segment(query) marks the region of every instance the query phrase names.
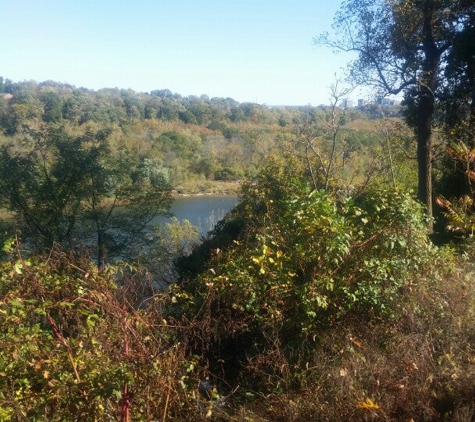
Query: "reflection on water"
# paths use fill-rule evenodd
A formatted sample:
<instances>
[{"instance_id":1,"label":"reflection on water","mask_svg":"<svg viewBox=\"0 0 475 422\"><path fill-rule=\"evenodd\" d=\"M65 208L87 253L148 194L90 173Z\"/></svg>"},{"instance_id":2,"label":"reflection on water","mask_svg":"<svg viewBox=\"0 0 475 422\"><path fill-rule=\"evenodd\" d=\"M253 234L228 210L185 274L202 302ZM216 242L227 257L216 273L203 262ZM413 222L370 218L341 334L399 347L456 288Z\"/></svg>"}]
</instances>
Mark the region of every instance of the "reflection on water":
<instances>
[{"instance_id":1,"label":"reflection on water","mask_svg":"<svg viewBox=\"0 0 475 422\"><path fill-rule=\"evenodd\" d=\"M238 202L237 196L212 196L200 196L178 197L175 200L171 208L171 212L179 221L188 220L194 225L198 227L201 235L205 234L213 228ZM164 222L170 221L170 219L160 217L153 221L154 224L160 224Z\"/></svg>"}]
</instances>

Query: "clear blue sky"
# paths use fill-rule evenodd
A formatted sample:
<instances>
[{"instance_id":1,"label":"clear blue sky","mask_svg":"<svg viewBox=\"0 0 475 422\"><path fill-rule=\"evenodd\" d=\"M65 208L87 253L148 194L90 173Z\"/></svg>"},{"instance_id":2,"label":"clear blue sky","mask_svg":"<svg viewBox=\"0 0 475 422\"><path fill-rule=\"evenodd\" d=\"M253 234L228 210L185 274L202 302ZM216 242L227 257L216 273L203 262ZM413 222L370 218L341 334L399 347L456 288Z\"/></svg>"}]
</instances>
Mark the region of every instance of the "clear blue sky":
<instances>
[{"instance_id":1,"label":"clear blue sky","mask_svg":"<svg viewBox=\"0 0 475 422\"><path fill-rule=\"evenodd\" d=\"M351 57L341 54L335 55L330 50L314 46L312 38L324 30L330 30L333 17L340 4L340 0L134 0L5 0L0 3L1 20L0 29L1 50L0 57L0 75L16 82L26 80L63 82L92 89L108 87L129 88L139 92L149 92L156 89L169 89L184 96L205 94L211 97L231 97L240 102L249 101L274 105L296 105L328 103L329 87Z\"/></svg>"}]
</instances>

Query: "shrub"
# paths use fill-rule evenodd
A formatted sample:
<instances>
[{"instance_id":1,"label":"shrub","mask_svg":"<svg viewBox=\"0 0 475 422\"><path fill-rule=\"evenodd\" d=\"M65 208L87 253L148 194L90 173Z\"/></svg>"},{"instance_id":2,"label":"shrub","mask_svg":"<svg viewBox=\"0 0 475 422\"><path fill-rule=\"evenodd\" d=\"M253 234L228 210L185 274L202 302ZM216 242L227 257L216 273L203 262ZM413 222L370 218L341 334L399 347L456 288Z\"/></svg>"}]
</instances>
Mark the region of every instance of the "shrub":
<instances>
[{"instance_id":1,"label":"shrub","mask_svg":"<svg viewBox=\"0 0 475 422\"><path fill-rule=\"evenodd\" d=\"M231 218L246 222L246 227L232 245L222 249L218 246L213 258L197 280L187 284L183 287L194 294L195 306L189 313L201 313L202 322L212 321L201 343L211 360L228 360L230 365L223 370L235 372L236 360L246 365L273 361L265 354L278 355L286 362L295 362L298 348L305 354L312 354L315 340L321 331L336 326L346 319L356 316L371 321L395 318L414 304L409 293L422 274L437 262L437 250L428 240L423 209L409 194L395 190L373 192L357 200L337 201L330 192L311 190L297 166L281 166L278 160L274 160L255 182L244 186L240 205ZM310 347L302 346L308 342L314 344Z\"/></svg>"},{"instance_id":2,"label":"shrub","mask_svg":"<svg viewBox=\"0 0 475 422\"><path fill-rule=\"evenodd\" d=\"M186 355L186 342L177 342L178 335L182 330L180 321L174 321L163 311L172 300L168 294L141 297L140 292L146 292L148 282L144 274L130 267L116 266L100 271L84 257L53 250L50 255L26 258L21 252L10 249L10 259L0 263L0 416L0 420L46 420L53 421L76 420L88 421L125 420L149 420L169 417L183 420L196 418L196 397L194 390L198 377Z\"/></svg>"}]
</instances>

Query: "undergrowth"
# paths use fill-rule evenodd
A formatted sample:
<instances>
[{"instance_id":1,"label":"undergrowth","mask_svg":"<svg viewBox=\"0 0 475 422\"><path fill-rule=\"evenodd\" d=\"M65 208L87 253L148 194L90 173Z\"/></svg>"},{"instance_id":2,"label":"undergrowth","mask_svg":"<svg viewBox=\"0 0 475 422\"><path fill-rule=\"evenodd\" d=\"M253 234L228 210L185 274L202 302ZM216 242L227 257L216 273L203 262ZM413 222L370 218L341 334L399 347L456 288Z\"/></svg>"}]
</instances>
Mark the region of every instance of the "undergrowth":
<instances>
[{"instance_id":1,"label":"undergrowth","mask_svg":"<svg viewBox=\"0 0 475 422\"><path fill-rule=\"evenodd\" d=\"M90 262L88 253L53 250L47 255L29 256L16 238L7 242L0 270L0 420L5 421L249 421L469 421L475 419L475 272L473 244L458 245L458 249L433 246L426 233L422 209L405 192L380 192L340 203L325 192L310 191L275 170L270 177L244 187L241 204L218 229L209 249L197 249L201 261L182 283L172 285L165 291L157 291L148 269L119 263L100 270Z\"/></svg>"}]
</instances>

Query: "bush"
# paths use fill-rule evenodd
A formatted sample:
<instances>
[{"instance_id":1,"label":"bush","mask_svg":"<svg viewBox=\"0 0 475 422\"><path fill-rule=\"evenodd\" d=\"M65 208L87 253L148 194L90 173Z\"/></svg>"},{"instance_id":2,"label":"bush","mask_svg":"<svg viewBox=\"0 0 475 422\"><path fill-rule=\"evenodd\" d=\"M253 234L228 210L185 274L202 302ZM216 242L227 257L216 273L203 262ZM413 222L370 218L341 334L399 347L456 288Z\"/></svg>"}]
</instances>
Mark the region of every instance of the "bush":
<instances>
[{"instance_id":1,"label":"bush","mask_svg":"<svg viewBox=\"0 0 475 422\"><path fill-rule=\"evenodd\" d=\"M243 178L243 172L237 169L225 167L225 168L220 169L214 171L214 179L218 181L235 181Z\"/></svg>"},{"instance_id":2,"label":"bush","mask_svg":"<svg viewBox=\"0 0 475 422\"><path fill-rule=\"evenodd\" d=\"M185 289L195 295L195 307L188 312L201 314L203 321L214 321L202 343L211 360L228 360L231 366L236 364L236 359L246 366L254 359L266 360L261 357L265 351L280 349L287 360L292 361L292 350L318 337L321 331L338 325L344 320L357 316L369 322L382 319L394 319L413 304L409 293L422 273L430 269L437 260L437 250L429 241L426 231L426 223L423 210L409 194L398 191L373 192L358 200L337 201L328 191L312 191L299 174L298 166L283 166L275 159L254 183L244 185L240 204L230 218L246 222L246 227L232 245L223 249L217 246L213 258L198 279L185 285ZM304 352L313 353L313 346Z\"/></svg>"},{"instance_id":3,"label":"bush","mask_svg":"<svg viewBox=\"0 0 475 422\"><path fill-rule=\"evenodd\" d=\"M182 285L188 296L181 309L194 317L195 352L208 359L210 370L233 385L241 385L239 416L265 421L325 420L329 421L412 420L470 420L474 417L475 381L473 320L475 292L471 282L475 273L469 258L464 261L456 259L453 250L434 247L427 236L427 221L422 207L407 193L396 190L371 192L360 198L338 201L328 192L310 190L297 166L283 166L275 159L255 181L244 186L240 204L227 219L227 223L238 221L245 224L231 242L216 244L198 277Z\"/></svg>"},{"instance_id":4,"label":"bush","mask_svg":"<svg viewBox=\"0 0 475 422\"><path fill-rule=\"evenodd\" d=\"M20 252L10 250L10 260L0 262L0 420L42 420L57 421L72 420L93 421L162 419L166 417L187 420L195 418L197 413L195 387L198 379L197 366L186 355L186 341L178 342L181 322L174 320L163 311L172 300L172 293L149 296L149 284L144 274L129 267L109 267L101 273L84 257L53 250L49 256L25 258Z\"/></svg>"}]
</instances>

